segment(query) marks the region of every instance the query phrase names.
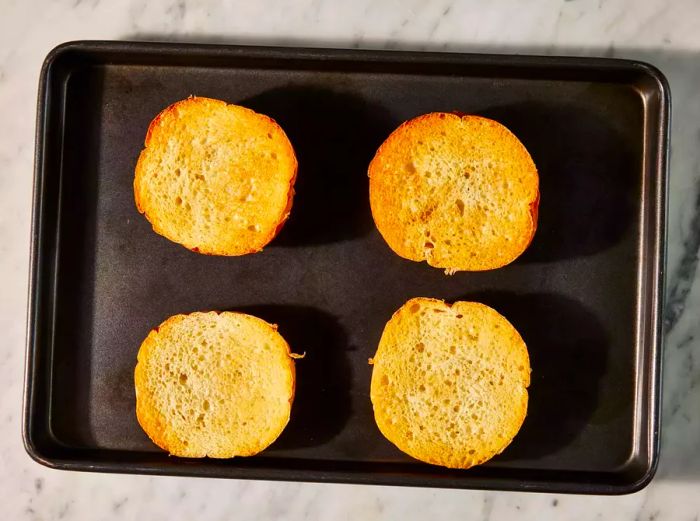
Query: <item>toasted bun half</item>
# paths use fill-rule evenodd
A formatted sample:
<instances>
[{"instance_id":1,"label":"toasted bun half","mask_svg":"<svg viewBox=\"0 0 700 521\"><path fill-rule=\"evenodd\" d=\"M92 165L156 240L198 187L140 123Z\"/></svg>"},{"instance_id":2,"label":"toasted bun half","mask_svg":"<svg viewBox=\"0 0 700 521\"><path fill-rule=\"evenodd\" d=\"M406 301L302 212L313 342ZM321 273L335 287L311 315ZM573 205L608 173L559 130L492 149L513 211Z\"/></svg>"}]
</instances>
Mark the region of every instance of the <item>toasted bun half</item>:
<instances>
[{"instance_id":1,"label":"toasted bun half","mask_svg":"<svg viewBox=\"0 0 700 521\"><path fill-rule=\"evenodd\" d=\"M525 147L506 127L495 121L481 117L448 113L429 113L406 122L391 134L378 150L369 167L371 209L376 226L392 250L402 257L416 261L425 261L432 266L445 269L447 273L488 270L507 265L523 253L532 240L536 229L539 200L539 180L535 165Z\"/></svg>"},{"instance_id":2,"label":"toasted bun half","mask_svg":"<svg viewBox=\"0 0 700 521\"><path fill-rule=\"evenodd\" d=\"M298 163L293 148L285 133L274 120L249 109L208 98L192 97L173 104L162 111L151 123L135 170L134 193L137 208L149 221L156 232L194 251L205 254L234 256L258 252L274 238L290 214Z\"/></svg>"},{"instance_id":3,"label":"toasted bun half","mask_svg":"<svg viewBox=\"0 0 700 521\"><path fill-rule=\"evenodd\" d=\"M176 456L224 458L254 455L269 446L280 434L288 423L295 389L295 370L288 344L272 325L254 316L231 312L198 312L187 315L174 315L150 332L140 347L135 373L136 411L139 424L156 445Z\"/></svg>"},{"instance_id":4,"label":"toasted bun half","mask_svg":"<svg viewBox=\"0 0 700 521\"><path fill-rule=\"evenodd\" d=\"M527 349L520 335L506 319L490 307L476 302L456 302L450 305L442 301L428 298L414 298L405 303L392 317L385 327L378 349L372 361L371 397L376 422L382 434L402 451L421 461L452 468L466 468L483 463L504 450L519 431L527 412L530 369Z\"/></svg>"}]
</instances>

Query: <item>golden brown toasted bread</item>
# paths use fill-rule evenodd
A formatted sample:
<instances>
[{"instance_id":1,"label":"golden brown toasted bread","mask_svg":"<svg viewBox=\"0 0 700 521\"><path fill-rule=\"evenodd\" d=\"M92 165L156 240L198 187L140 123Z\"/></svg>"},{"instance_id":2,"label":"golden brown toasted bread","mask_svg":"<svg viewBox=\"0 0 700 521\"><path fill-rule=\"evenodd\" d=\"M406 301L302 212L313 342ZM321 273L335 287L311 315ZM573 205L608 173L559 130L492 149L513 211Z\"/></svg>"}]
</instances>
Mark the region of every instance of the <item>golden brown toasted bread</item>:
<instances>
[{"instance_id":1,"label":"golden brown toasted bread","mask_svg":"<svg viewBox=\"0 0 700 521\"><path fill-rule=\"evenodd\" d=\"M285 133L273 119L246 108L207 98L191 97L168 106L151 123L135 170L134 191L137 208L151 223L156 232L196 252L215 255L241 255L259 251L275 237L291 211L297 167L295 153Z\"/></svg>"},{"instance_id":2,"label":"golden brown toasted bread","mask_svg":"<svg viewBox=\"0 0 700 521\"><path fill-rule=\"evenodd\" d=\"M527 412L530 367L527 349L520 335L504 317L488 306L473 302L456 302L451 305L431 298L414 298L405 303L392 317L385 327L376 355L372 360L371 398L377 425L385 437L405 453L424 462L452 468L466 468L483 463L506 448L520 429Z\"/></svg>"},{"instance_id":3,"label":"golden brown toasted bread","mask_svg":"<svg viewBox=\"0 0 700 521\"><path fill-rule=\"evenodd\" d=\"M140 425L155 444L175 456L225 458L254 455L269 446L281 433L289 421L295 386L295 370L288 344L272 325L254 316L231 312L199 312L186 315L174 315L150 332L140 348L135 373L136 411Z\"/></svg>"},{"instance_id":4,"label":"golden brown toasted bread","mask_svg":"<svg viewBox=\"0 0 700 521\"><path fill-rule=\"evenodd\" d=\"M391 134L378 150L369 167L371 210L378 229L390 247L400 256L415 261L426 260L430 266L445 268L447 272L488 270L506 265L523 253L532 240L536 229L539 198L539 183L537 170L528 152L519 140L504 126L486 118L448 113L431 113L407 121Z\"/></svg>"}]
</instances>

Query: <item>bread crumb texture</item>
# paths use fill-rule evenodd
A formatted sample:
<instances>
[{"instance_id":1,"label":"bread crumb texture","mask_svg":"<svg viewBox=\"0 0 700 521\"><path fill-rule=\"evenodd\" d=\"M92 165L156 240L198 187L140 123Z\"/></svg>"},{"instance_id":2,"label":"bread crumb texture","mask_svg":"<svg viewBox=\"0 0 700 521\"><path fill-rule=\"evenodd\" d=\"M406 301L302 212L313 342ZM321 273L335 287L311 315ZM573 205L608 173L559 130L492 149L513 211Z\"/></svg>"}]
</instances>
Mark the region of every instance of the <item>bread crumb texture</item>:
<instances>
[{"instance_id":1,"label":"bread crumb texture","mask_svg":"<svg viewBox=\"0 0 700 521\"><path fill-rule=\"evenodd\" d=\"M139 423L154 443L174 456L225 458L254 455L269 446L281 433L289 421L295 386L295 371L288 344L272 325L254 316L231 312L198 312L187 315L175 315L150 332L140 347L135 373L136 411Z\"/></svg>"},{"instance_id":2,"label":"bread crumb texture","mask_svg":"<svg viewBox=\"0 0 700 521\"><path fill-rule=\"evenodd\" d=\"M378 229L390 247L400 256L415 261L425 261L432 266L446 269L447 273L488 270L506 265L523 253L532 240L536 229L539 200L539 180L535 164L523 144L503 125L487 118L449 113L429 113L406 122L391 134L378 150L369 167L371 210Z\"/></svg>"},{"instance_id":3,"label":"bread crumb texture","mask_svg":"<svg viewBox=\"0 0 700 521\"><path fill-rule=\"evenodd\" d=\"M289 215L294 193L293 188L297 171L297 162L293 148L285 133L273 119L243 107L208 98L191 97L168 106L151 123L135 170L134 191L137 208L149 221L156 232L194 251L215 255L241 255L259 251L274 238Z\"/></svg>"},{"instance_id":4,"label":"bread crumb texture","mask_svg":"<svg viewBox=\"0 0 700 521\"><path fill-rule=\"evenodd\" d=\"M428 463L453 468L467 468L483 463L504 450L519 431L527 412L530 366L526 345L514 327L494 309L476 302L456 302L452 305L431 298L413 298L402 306L387 323L375 355L371 383L371 398L377 425L385 437L408 455Z\"/></svg>"}]
</instances>

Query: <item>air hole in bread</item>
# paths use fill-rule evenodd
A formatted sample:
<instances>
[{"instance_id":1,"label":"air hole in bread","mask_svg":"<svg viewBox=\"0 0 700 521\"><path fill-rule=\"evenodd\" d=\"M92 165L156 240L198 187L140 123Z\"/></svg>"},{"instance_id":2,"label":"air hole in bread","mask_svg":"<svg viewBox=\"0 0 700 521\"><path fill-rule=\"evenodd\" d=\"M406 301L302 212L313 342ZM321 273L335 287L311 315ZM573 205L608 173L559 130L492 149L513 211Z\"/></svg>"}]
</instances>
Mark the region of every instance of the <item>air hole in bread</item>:
<instances>
[{"instance_id":1,"label":"air hole in bread","mask_svg":"<svg viewBox=\"0 0 700 521\"><path fill-rule=\"evenodd\" d=\"M389 379L387 375L383 375L381 379L381 385L385 386L389 384Z\"/></svg>"},{"instance_id":2,"label":"air hole in bread","mask_svg":"<svg viewBox=\"0 0 700 521\"><path fill-rule=\"evenodd\" d=\"M419 389L420 392L425 392L426 388L424 384L421 384L418 389Z\"/></svg>"},{"instance_id":3,"label":"air hole in bread","mask_svg":"<svg viewBox=\"0 0 700 521\"><path fill-rule=\"evenodd\" d=\"M184 385L185 384L187 383L188 378L186 374L182 373L181 373L179 377L179 383Z\"/></svg>"},{"instance_id":4,"label":"air hole in bread","mask_svg":"<svg viewBox=\"0 0 700 521\"><path fill-rule=\"evenodd\" d=\"M181 197L179 196L178 195L175 199L175 204L179 206L182 205L183 201Z\"/></svg>"},{"instance_id":5,"label":"air hole in bread","mask_svg":"<svg viewBox=\"0 0 700 521\"><path fill-rule=\"evenodd\" d=\"M420 306L418 303L414 303L409 307L409 311L412 313L415 313L419 311L420 310Z\"/></svg>"},{"instance_id":6,"label":"air hole in bread","mask_svg":"<svg viewBox=\"0 0 700 521\"><path fill-rule=\"evenodd\" d=\"M461 215L465 214L464 213L465 206L464 202L460 199L456 199L455 203L460 214Z\"/></svg>"},{"instance_id":7,"label":"air hole in bread","mask_svg":"<svg viewBox=\"0 0 700 521\"><path fill-rule=\"evenodd\" d=\"M456 346L450 346L449 350L450 354L454 355L455 353L456 355Z\"/></svg>"}]
</instances>

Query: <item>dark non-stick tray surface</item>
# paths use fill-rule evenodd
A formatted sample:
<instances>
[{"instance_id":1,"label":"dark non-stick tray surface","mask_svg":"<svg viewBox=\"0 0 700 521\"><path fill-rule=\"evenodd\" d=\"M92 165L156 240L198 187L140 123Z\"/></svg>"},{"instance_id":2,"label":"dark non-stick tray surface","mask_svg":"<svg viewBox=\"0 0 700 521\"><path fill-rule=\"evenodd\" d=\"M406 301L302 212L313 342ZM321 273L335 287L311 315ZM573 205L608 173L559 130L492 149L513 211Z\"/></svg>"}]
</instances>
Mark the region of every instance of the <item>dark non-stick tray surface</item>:
<instances>
[{"instance_id":1,"label":"dark non-stick tray surface","mask_svg":"<svg viewBox=\"0 0 700 521\"><path fill-rule=\"evenodd\" d=\"M661 291L663 278L665 197L669 91L662 74L646 64L620 60L96 42L63 44L47 57L40 83L24 437L28 452L41 463L61 469L200 476L620 494L643 487L652 477L658 455ZM399 258L388 248L373 225L368 200L367 166L378 146L401 122L425 112L453 110L487 116L506 124L530 150L541 176L540 226L529 250L511 265L494 271L447 276L440 270ZM371 368L366 361L375 352L384 324L402 303L414 296L483 301L503 313L520 331L529 348L533 371L528 415L520 433L504 453L482 467L452 471L413 460L384 439L375 425L369 395ZM222 99L270 115L283 127L298 152L299 174L292 216L280 235L262 253L235 258L200 256L157 235L135 208L132 189L133 173L149 122L164 106L193 94ZM214 309L247 311L277 324L295 351L308 353L298 363L298 388L290 423L278 441L257 457L189 460L169 456L151 443L136 421L133 375L137 351L148 331L172 314Z\"/></svg>"}]
</instances>

